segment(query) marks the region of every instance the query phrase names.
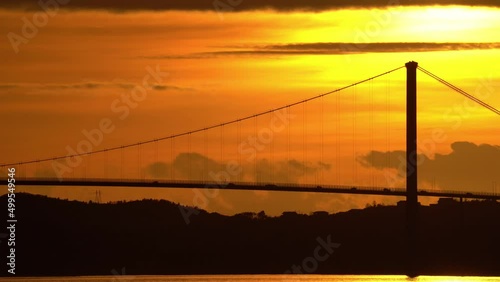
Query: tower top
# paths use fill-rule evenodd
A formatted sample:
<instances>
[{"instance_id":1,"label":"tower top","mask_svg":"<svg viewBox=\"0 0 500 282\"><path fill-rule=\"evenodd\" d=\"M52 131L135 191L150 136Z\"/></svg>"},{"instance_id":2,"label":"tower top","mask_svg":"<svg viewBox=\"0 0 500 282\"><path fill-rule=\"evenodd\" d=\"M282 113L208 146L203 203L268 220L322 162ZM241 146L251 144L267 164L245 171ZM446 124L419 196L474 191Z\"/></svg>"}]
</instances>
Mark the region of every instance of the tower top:
<instances>
[{"instance_id":1,"label":"tower top","mask_svg":"<svg viewBox=\"0 0 500 282\"><path fill-rule=\"evenodd\" d=\"M404 65L408 68L416 68L418 67L418 63L414 61L411 61L407 63Z\"/></svg>"}]
</instances>

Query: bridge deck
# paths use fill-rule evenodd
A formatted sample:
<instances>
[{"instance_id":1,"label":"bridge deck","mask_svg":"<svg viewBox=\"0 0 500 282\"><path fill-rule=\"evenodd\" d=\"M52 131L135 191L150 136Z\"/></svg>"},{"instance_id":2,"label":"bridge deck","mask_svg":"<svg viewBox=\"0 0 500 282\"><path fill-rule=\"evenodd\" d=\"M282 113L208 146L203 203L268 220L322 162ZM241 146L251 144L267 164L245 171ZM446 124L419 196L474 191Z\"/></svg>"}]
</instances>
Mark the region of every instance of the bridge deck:
<instances>
[{"instance_id":1,"label":"bridge deck","mask_svg":"<svg viewBox=\"0 0 500 282\"><path fill-rule=\"evenodd\" d=\"M22 178L16 180L16 186L77 186L110 187L162 188L192 189L194 188L205 189L263 191L296 192L329 193L373 195L398 196L402 197L406 196L406 189L402 188L350 186L342 185L315 185L293 184L274 184L239 182L222 183L195 181L170 181L154 180L132 179L119 180L101 179L75 179L69 180ZM435 197L444 197L495 200L500 200L500 194L460 191L450 191L424 190L418 189L418 196Z\"/></svg>"}]
</instances>

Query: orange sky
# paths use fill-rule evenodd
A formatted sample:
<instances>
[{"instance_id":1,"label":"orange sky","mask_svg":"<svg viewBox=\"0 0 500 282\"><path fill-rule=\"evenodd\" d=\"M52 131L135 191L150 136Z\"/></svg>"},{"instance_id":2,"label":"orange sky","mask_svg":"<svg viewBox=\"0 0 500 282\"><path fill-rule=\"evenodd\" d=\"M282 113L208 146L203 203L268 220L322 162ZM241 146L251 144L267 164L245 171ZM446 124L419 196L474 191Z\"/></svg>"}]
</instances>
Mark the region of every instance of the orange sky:
<instances>
[{"instance_id":1,"label":"orange sky","mask_svg":"<svg viewBox=\"0 0 500 282\"><path fill-rule=\"evenodd\" d=\"M1 163L5 163L65 155L67 145L74 148L84 137L82 130L96 129L103 118L111 119L115 128L95 149L102 149L170 135L219 123L267 110L332 90L400 66L411 60L497 108L500 107L500 46L496 36L500 27L500 8L453 6L326 10L319 12L280 12L265 10L218 14L214 11L129 11L122 13L99 10L60 10L31 36L20 43L11 34L23 36L23 18L31 20L36 12L13 9L0 10L0 33L4 34L0 42L0 94L4 135L0 142ZM404 150L405 69L377 80L291 109L295 117L283 131L276 133L272 145L266 144L255 161L248 161L238 148L242 141L270 125L271 115L224 128L224 155L220 157L220 129L176 141L175 151L168 142L142 147L143 159L137 164L135 148L124 153L131 163L120 169L120 156L106 155L107 168L103 168L104 156L96 156L86 173L97 176L127 174L167 177L174 171L179 178L192 177L193 171L182 171L186 166L208 158L213 167L199 170L200 177L230 161L239 161L244 171L236 180L254 181L256 169L261 181L374 185L384 186L388 184L383 172L396 172L383 162L398 154L379 160L368 158L370 151ZM420 180L422 187L441 189L490 191L499 180L499 116L472 103L419 72L419 141L428 141L437 130L447 136L424 152L429 157ZM224 192L209 201L207 209L228 214L244 211L265 210L275 215L287 209L305 212L321 209L336 211L359 207L374 200L390 203L396 199L339 195L331 196L302 194L237 192ZM192 191L141 189L102 189L103 200L162 198L191 205L196 194ZM147 67L167 73L124 118L113 106L148 74ZM87 200L92 199L95 189L50 187L22 188L18 190L42 193L58 197ZM28 175L54 175L51 163L17 168ZM72 176L83 175L83 165ZM291 167L290 160L296 161L297 166Z\"/></svg>"}]
</instances>

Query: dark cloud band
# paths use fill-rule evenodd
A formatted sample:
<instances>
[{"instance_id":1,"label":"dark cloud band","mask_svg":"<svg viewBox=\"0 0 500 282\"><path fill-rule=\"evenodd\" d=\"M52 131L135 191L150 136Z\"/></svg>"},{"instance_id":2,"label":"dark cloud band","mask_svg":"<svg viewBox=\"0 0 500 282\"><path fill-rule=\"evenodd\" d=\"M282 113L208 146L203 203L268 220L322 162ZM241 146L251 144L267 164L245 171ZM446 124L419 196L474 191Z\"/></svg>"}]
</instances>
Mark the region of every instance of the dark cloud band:
<instances>
[{"instance_id":1,"label":"dark cloud band","mask_svg":"<svg viewBox=\"0 0 500 282\"><path fill-rule=\"evenodd\" d=\"M232 11L236 12L241 11L271 9L278 11L319 11L352 8L368 8L394 6L398 5L405 6L450 5L483 6L496 7L500 7L500 3L496 0L361 0L357 1L347 0L339 0L335 1L327 0L319 0L315 1L305 0L298 0L294 1L284 0L176 0L172 1L158 0L144 1L126 0L41 0L45 3L52 2L66 3L61 5L68 9L94 9L117 10L127 11L128 10L196 10L200 11L211 10ZM38 0L19 0L17 1L1 1L0 7L6 8L37 9L39 8Z\"/></svg>"},{"instance_id":2,"label":"dark cloud band","mask_svg":"<svg viewBox=\"0 0 500 282\"><path fill-rule=\"evenodd\" d=\"M242 46L228 46L222 47L225 51L204 52L185 55L166 55L150 56L146 58L163 59L203 59L224 56L265 56L296 55L336 55L351 54L374 53L388 53L421 52L451 51L460 50L477 50L500 49L500 43L495 42L477 43L464 43L460 42L448 43L420 42L391 42L369 43L345 43L340 42L336 43L302 43L282 44Z\"/></svg>"}]
</instances>

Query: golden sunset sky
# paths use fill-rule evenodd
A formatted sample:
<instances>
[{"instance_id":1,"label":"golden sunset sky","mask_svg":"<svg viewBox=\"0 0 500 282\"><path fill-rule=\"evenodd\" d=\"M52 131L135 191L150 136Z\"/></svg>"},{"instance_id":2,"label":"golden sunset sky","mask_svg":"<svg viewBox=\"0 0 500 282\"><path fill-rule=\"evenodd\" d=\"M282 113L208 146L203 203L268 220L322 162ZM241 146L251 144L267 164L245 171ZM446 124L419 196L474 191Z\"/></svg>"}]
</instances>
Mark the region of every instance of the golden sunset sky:
<instances>
[{"instance_id":1,"label":"golden sunset sky","mask_svg":"<svg viewBox=\"0 0 500 282\"><path fill-rule=\"evenodd\" d=\"M416 1L411 6L385 1L367 0L358 5L339 3L299 1L290 4L286 1L142 1L54 1L59 7L44 13L34 0L0 4L0 86L2 133L0 164L11 163L68 155L68 147L75 148L86 138L82 131L93 131L104 118L112 122L113 131L105 134L94 150L116 147L202 128L269 110L339 88L415 61L421 66L496 108L500 108L500 6L493 1L451 1L455 5L439 6L440 2ZM209 171L221 171L229 161L237 161L243 170L233 181L248 181L404 187L404 182L390 183L386 175L395 175L399 156L404 149L405 107L405 68L378 79L292 108L289 113L294 116L284 130L275 133L273 143L264 145L253 160L237 147L261 130L267 128L276 115L272 114L177 140L174 146L169 140L129 149L122 157L119 152L96 156L64 176L114 176L134 178L168 179L174 173L178 179L206 179ZM425 157L419 177L420 188L500 192L500 116L474 103L418 71L418 135ZM363 207L372 201L392 203L402 199L365 196L223 191L200 206L196 191L119 188L18 187L18 190L77 200L93 200L96 188L101 190L103 201L160 198L227 214L262 210L275 215L287 210L303 212L322 210L333 212ZM153 69L162 74L153 80L143 99L131 106L123 102ZM17 167L18 176L56 176L52 162ZM220 151L221 133L225 147ZM425 204L437 199L421 199Z\"/></svg>"}]
</instances>

